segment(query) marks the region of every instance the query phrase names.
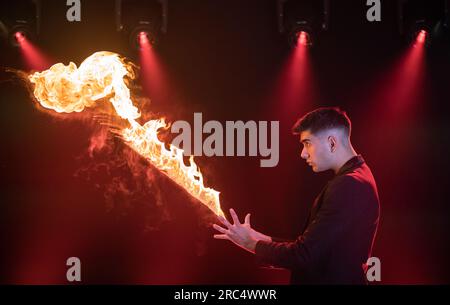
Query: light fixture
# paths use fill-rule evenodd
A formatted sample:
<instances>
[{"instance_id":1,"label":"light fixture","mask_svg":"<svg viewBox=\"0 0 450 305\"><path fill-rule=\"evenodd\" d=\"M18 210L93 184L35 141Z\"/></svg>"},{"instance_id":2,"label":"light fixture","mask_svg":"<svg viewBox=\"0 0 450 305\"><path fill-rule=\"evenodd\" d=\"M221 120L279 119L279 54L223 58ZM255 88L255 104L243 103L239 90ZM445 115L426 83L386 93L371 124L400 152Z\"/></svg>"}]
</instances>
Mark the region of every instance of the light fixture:
<instances>
[{"instance_id":1,"label":"light fixture","mask_svg":"<svg viewBox=\"0 0 450 305\"><path fill-rule=\"evenodd\" d=\"M0 36L7 41L10 46L19 47L19 39L35 40L40 32L41 12L41 0L29 0L27 1L21 1L15 2L13 6L10 2L2 1L0 11L1 9L0 18Z\"/></svg>"},{"instance_id":2,"label":"light fixture","mask_svg":"<svg viewBox=\"0 0 450 305\"><path fill-rule=\"evenodd\" d=\"M329 0L318 1L308 0L277 0L277 11L278 29L280 33L286 36L288 42L291 47L296 47L300 45L309 47L312 46L316 39L317 34L328 29L329 25L330 5Z\"/></svg>"},{"instance_id":3,"label":"light fixture","mask_svg":"<svg viewBox=\"0 0 450 305\"><path fill-rule=\"evenodd\" d=\"M168 4L168 0L151 0L147 1L127 0L116 0L115 6L116 16L116 29L128 37L128 41L130 46L135 49L140 49L140 36L145 34L148 42L153 46L159 42L161 34L167 33Z\"/></svg>"},{"instance_id":4,"label":"light fixture","mask_svg":"<svg viewBox=\"0 0 450 305\"><path fill-rule=\"evenodd\" d=\"M429 45L433 39L440 35L440 31L445 30L444 28L446 24L446 14L448 14L448 0L437 0L433 1L419 0L398 0L398 26L399 32L404 38L407 43L419 43Z\"/></svg>"}]
</instances>

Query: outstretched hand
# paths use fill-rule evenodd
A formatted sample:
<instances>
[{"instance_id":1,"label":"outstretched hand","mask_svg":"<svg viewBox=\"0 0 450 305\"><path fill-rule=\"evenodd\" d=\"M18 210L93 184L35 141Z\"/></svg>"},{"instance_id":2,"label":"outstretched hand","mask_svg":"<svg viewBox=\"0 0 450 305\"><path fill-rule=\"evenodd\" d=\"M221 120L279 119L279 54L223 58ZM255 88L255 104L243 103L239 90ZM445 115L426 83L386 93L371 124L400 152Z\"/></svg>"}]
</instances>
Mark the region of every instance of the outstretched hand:
<instances>
[{"instance_id":1,"label":"outstretched hand","mask_svg":"<svg viewBox=\"0 0 450 305\"><path fill-rule=\"evenodd\" d=\"M250 219L250 214L247 214L245 217L244 223L241 223L234 209L230 209L230 214L233 220L233 225L225 218L219 215L219 219L225 227L225 228L215 224L214 223L213 228L223 234L215 234L214 237L216 239L226 239L231 241L240 247L254 254L256 245L259 240L272 241L271 237L263 234L251 228Z\"/></svg>"}]
</instances>

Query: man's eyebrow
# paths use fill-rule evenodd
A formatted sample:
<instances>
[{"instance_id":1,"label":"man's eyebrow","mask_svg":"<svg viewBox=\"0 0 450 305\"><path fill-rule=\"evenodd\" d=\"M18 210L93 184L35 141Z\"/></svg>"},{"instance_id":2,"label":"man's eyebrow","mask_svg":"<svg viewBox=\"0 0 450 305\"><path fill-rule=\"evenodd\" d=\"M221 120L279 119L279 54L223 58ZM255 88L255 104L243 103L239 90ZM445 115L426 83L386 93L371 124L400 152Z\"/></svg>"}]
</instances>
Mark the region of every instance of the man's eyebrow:
<instances>
[{"instance_id":1,"label":"man's eyebrow","mask_svg":"<svg viewBox=\"0 0 450 305\"><path fill-rule=\"evenodd\" d=\"M301 143L310 142L310 139L306 138L304 139L303 139L300 141Z\"/></svg>"}]
</instances>

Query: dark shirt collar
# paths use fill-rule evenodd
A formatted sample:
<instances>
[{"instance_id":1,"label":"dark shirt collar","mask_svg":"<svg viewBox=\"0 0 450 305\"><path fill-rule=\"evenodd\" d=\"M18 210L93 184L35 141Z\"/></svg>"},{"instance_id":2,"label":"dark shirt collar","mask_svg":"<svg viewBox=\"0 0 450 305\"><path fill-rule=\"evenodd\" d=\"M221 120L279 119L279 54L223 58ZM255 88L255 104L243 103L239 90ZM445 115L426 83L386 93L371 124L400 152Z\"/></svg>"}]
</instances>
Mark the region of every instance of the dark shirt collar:
<instances>
[{"instance_id":1,"label":"dark shirt collar","mask_svg":"<svg viewBox=\"0 0 450 305\"><path fill-rule=\"evenodd\" d=\"M347 161L339 170L336 174L336 176L342 175L352 171L356 168L359 167L365 162L362 156L358 154Z\"/></svg>"}]
</instances>

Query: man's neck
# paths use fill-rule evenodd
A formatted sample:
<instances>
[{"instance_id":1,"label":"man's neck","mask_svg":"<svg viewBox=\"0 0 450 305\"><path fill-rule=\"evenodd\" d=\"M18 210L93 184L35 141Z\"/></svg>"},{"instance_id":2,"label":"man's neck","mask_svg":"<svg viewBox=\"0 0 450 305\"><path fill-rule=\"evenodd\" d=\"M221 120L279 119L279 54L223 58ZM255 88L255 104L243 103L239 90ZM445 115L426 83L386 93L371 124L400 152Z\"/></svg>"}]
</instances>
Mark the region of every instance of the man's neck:
<instances>
[{"instance_id":1,"label":"man's neck","mask_svg":"<svg viewBox=\"0 0 450 305\"><path fill-rule=\"evenodd\" d=\"M343 155L340 159L340 160L333 169L335 174L337 174L344 164L345 164L351 159L357 155L356 151L352 148L350 150Z\"/></svg>"}]
</instances>

